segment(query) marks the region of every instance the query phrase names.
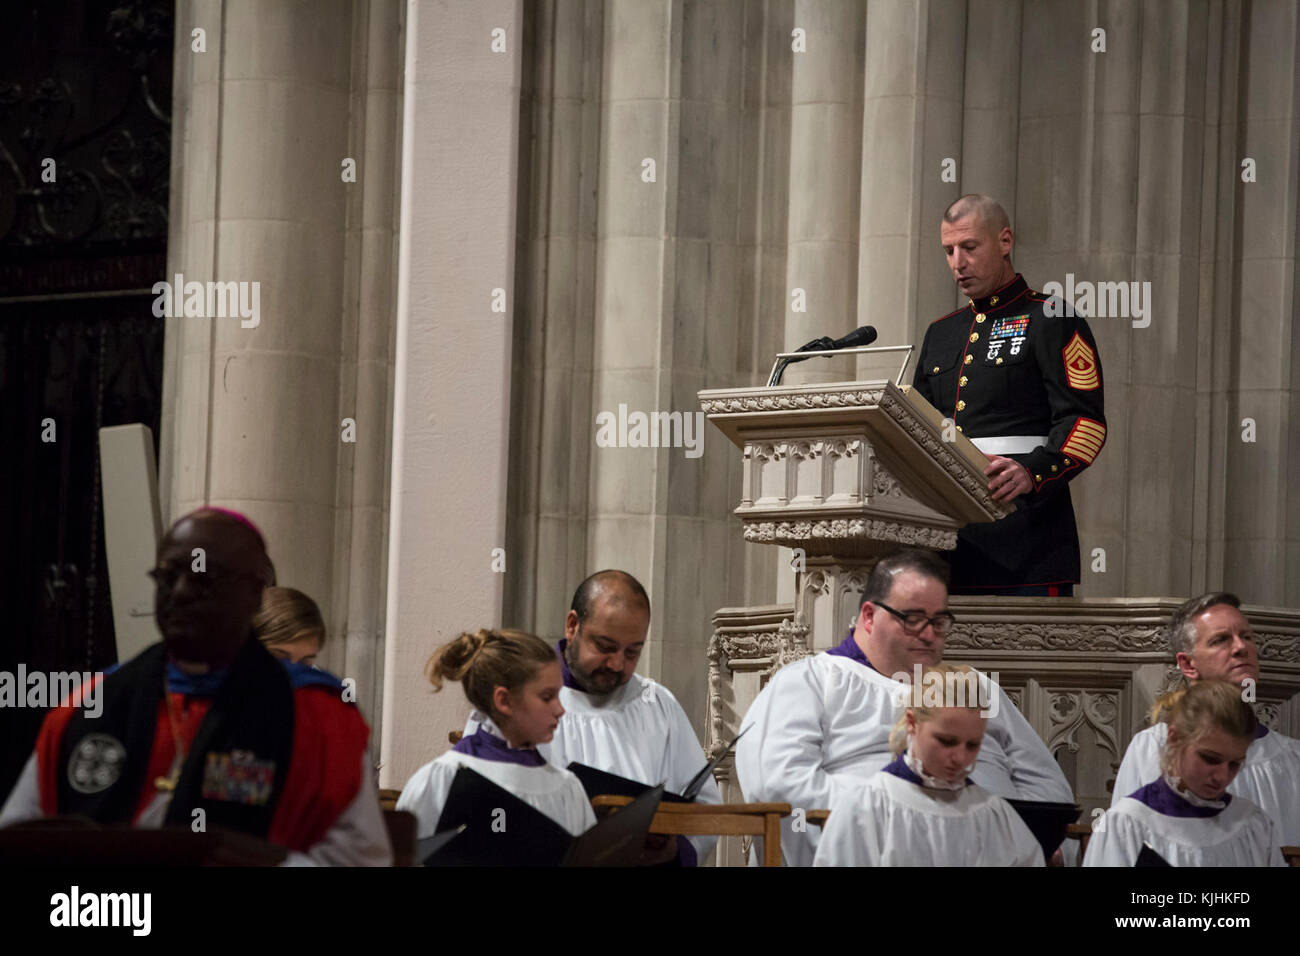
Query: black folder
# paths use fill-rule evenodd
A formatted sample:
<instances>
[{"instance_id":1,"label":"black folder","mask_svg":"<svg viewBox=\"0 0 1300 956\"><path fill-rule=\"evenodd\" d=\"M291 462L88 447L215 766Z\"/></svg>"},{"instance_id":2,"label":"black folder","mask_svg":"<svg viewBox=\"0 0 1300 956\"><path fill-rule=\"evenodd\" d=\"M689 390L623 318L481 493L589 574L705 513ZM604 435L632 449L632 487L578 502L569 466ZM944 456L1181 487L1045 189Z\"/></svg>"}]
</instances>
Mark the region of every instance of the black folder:
<instances>
[{"instance_id":1,"label":"black folder","mask_svg":"<svg viewBox=\"0 0 1300 956\"><path fill-rule=\"evenodd\" d=\"M613 814L576 838L557 822L473 770L462 766L456 773L431 840L421 841L420 856L425 866L634 866L638 860L661 796L661 788L652 788L619 813ZM432 842L447 837L441 846ZM432 847L426 853L425 842Z\"/></svg>"},{"instance_id":2,"label":"black folder","mask_svg":"<svg viewBox=\"0 0 1300 956\"><path fill-rule=\"evenodd\" d=\"M1145 841L1134 863L1134 867L1171 867L1171 864L1150 847Z\"/></svg>"},{"instance_id":3,"label":"black folder","mask_svg":"<svg viewBox=\"0 0 1300 956\"><path fill-rule=\"evenodd\" d=\"M1069 803L1030 801L1008 799L1007 801L1017 812L1043 848L1045 859L1048 863L1065 838L1067 827L1078 819L1082 807Z\"/></svg>"},{"instance_id":4,"label":"black folder","mask_svg":"<svg viewBox=\"0 0 1300 956\"><path fill-rule=\"evenodd\" d=\"M598 795L626 796L634 798L651 789L650 785L576 762L571 762L566 768L578 777L590 799ZM692 778L680 794L665 791L661 798L663 802L676 803L693 803L713 771L731 750L739 739L749 730L747 726Z\"/></svg>"}]
</instances>

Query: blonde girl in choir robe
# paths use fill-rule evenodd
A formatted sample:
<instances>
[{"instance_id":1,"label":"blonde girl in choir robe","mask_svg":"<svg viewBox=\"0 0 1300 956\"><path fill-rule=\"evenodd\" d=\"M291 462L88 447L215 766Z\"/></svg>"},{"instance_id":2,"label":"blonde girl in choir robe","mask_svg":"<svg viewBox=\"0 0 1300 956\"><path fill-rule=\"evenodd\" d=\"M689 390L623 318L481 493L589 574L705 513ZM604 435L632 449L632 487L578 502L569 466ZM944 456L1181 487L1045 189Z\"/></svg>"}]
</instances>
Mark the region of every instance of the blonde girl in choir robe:
<instances>
[{"instance_id":1,"label":"blonde girl in choir robe","mask_svg":"<svg viewBox=\"0 0 1300 956\"><path fill-rule=\"evenodd\" d=\"M1160 697L1152 710L1152 720L1168 723L1168 737L1161 759L1162 776L1119 800L1095 822L1083 866L1133 866L1145 844L1172 866L1250 866L1285 865L1272 820L1255 804L1226 790L1245 762L1247 750L1256 737L1259 722L1253 708L1242 699L1242 689L1225 681L1203 680Z\"/></svg>"},{"instance_id":2,"label":"blonde girl in choir robe","mask_svg":"<svg viewBox=\"0 0 1300 956\"><path fill-rule=\"evenodd\" d=\"M418 839L433 835L455 774L461 766L470 768L556 821L574 836L595 825L594 813L580 781L571 772L549 765L535 747L550 741L564 712L558 696L563 682L561 663L553 648L536 636L519 631L479 629L475 634L463 633L435 653L429 663L429 678L436 692L445 680L459 681L476 712L477 731L462 738L451 750L417 770L403 789L395 808L414 813L418 819Z\"/></svg>"},{"instance_id":3,"label":"blonde girl in choir robe","mask_svg":"<svg viewBox=\"0 0 1300 956\"><path fill-rule=\"evenodd\" d=\"M976 672L964 665L942 664L923 669L920 680L905 690L904 709L891 734L890 747L894 759L861 787L841 790L831 804L831 812L814 858L813 866L1045 866L1043 848L1008 802L969 780L986 730L975 688Z\"/></svg>"}]
</instances>

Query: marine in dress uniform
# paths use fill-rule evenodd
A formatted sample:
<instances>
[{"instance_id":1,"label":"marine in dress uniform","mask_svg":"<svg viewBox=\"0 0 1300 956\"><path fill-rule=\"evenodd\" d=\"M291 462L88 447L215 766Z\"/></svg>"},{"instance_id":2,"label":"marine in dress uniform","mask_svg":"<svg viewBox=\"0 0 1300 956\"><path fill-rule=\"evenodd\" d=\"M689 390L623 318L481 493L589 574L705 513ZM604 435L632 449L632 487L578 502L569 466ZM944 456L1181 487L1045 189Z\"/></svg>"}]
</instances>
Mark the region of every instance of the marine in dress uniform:
<instances>
[{"instance_id":1,"label":"marine in dress uniform","mask_svg":"<svg viewBox=\"0 0 1300 956\"><path fill-rule=\"evenodd\" d=\"M1079 541L1068 483L1095 460L1106 438L1102 372L1096 342L1086 320L1072 313L1062 300L1031 290L1018 272L1011 282L930 324L922 344L912 386L986 454L1009 457L1027 468L1033 489L1017 499L1017 511L997 522L970 524L960 530L952 558L952 592L997 593L1024 587L1062 588L1080 581Z\"/></svg>"}]
</instances>

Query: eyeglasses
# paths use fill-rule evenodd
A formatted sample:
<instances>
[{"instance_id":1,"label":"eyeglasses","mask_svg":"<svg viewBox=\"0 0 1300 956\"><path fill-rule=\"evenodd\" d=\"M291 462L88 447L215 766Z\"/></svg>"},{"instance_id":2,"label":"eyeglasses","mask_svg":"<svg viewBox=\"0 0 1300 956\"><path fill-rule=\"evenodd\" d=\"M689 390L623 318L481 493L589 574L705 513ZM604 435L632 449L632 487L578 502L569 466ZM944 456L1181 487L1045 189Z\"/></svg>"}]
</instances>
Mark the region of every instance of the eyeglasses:
<instances>
[{"instance_id":1,"label":"eyeglasses","mask_svg":"<svg viewBox=\"0 0 1300 956\"><path fill-rule=\"evenodd\" d=\"M196 572L189 568L164 565L149 570L147 574L162 590L169 591L174 589L183 576L188 588L201 592L211 591L213 587L242 579L253 579L265 583L261 576L248 572L234 572L219 568Z\"/></svg>"},{"instance_id":2,"label":"eyeglasses","mask_svg":"<svg viewBox=\"0 0 1300 956\"><path fill-rule=\"evenodd\" d=\"M871 601L873 605L886 611L902 622L905 633L915 636L920 634L928 623L931 627L937 636L944 636L956 621L954 615L946 611L930 618L923 612L918 611L900 612L878 601Z\"/></svg>"}]
</instances>

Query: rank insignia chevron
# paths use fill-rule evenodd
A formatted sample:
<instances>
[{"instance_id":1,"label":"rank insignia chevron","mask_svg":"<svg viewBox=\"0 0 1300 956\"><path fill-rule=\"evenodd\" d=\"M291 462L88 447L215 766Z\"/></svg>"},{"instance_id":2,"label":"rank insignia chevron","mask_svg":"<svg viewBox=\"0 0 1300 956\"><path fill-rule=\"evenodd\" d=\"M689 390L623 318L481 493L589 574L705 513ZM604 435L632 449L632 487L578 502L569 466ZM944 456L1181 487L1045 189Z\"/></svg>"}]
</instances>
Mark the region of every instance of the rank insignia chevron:
<instances>
[{"instance_id":1,"label":"rank insignia chevron","mask_svg":"<svg viewBox=\"0 0 1300 956\"><path fill-rule=\"evenodd\" d=\"M1063 350L1064 361L1068 385L1077 390L1094 390L1100 388L1100 383L1095 353L1078 332L1076 332Z\"/></svg>"}]
</instances>

